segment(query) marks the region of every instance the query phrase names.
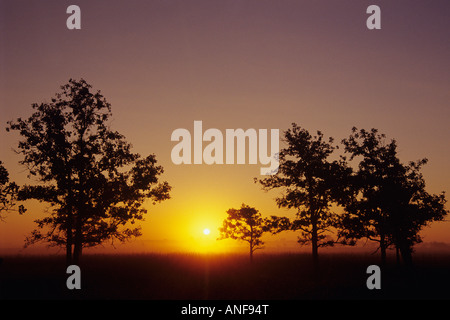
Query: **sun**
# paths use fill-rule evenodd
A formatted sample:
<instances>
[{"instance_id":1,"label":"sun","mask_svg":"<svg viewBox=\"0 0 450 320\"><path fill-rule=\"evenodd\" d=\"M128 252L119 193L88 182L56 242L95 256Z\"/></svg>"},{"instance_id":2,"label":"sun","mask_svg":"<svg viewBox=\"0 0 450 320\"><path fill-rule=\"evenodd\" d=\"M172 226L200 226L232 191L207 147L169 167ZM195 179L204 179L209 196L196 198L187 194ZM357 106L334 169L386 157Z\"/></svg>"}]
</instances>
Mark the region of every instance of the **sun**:
<instances>
[{"instance_id":1,"label":"sun","mask_svg":"<svg viewBox=\"0 0 450 320\"><path fill-rule=\"evenodd\" d=\"M206 227L203 231L203 234L208 235L210 234L210 230L207 228Z\"/></svg>"}]
</instances>

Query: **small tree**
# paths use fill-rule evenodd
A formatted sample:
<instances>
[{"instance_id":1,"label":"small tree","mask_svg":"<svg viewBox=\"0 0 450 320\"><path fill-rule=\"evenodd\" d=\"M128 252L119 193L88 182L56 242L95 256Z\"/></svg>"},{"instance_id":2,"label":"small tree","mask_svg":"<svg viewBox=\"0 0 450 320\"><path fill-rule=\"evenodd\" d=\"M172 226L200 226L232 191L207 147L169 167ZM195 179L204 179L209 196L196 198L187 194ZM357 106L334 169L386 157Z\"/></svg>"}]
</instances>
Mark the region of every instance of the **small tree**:
<instances>
[{"instance_id":1,"label":"small tree","mask_svg":"<svg viewBox=\"0 0 450 320\"><path fill-rule=\"evenodd\" d=\"M38 227L27 240L27 245L43 240L55 246L66 246L67 264L78 264L83 248L95 246L109 240L124 241L141 234L139 227L130 228L128 223L132 224L143 219L147 210L142 206L145 200L161 201L169 198L170 187L167 182L158 183L158 178L163 172L163 168L156 165L156 159L153 154L143 158L138 154L131 152L131 146L119 132L109 129L108 120L111 116L111 106L99 91L91 93L91 86L82 79L78 81L70 79L68 84L62 86L60 91L49 103L33 104L34 113L27 119L18 119L14 122L10 121L7 130L17 130L24 139L18 144L19 151L24 157L20 164L27 166L30 176L36 176L42 184L33 186L24 186L20 193L21 199L36 199L50 204L53 209L50 216L36 220ZM44 227L49 227L48 231L43 234Z\"/></svg>"},{"instance_id":2,"label":"small tree","mask_svg":"<svg viewBox=\"0 0 450 320\"><path fill-rule=\"evenodd\" d=\"M265 222L259 211L254 208L244 204L242 204L240 209L236 209L232 208L227 211L228 216L223 222L223 226L219 228L220 234L219 240L229 238L237 240L245 241L249 243L249 249L250 261L253 261L253 253L258 249L262 249L264 242L260 239L265 231Z\"/></svg>"}]
</instances>

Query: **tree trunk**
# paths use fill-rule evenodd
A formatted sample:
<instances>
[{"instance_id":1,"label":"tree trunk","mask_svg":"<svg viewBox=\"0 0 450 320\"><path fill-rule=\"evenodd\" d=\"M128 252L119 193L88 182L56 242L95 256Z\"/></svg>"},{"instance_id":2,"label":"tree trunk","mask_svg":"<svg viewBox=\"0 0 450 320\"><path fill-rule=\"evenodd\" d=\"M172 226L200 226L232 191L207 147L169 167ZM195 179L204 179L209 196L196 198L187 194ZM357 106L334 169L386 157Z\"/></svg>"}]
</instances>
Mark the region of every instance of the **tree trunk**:
<instances>
[{"instance_id":1,"label":"tree trunk","mask_svg":"<svg viewBox=\"0 0 450 320\"><path fill-rule=\"evenodd\" d=\"M396 246L396 262L397 266L400 265L400 255L399 248L400 247Z\"/></svg>"},{"instance_id":2,"label":"tree trunk","mask_svg":"<svg viewBox=\"0 0 450 320\"><path fill-rule=\"evenodd\" d=\"M82 253L82 244L79 244L77 241L74 246L74 250L73 255L72 264L78 265L79 266L80 261Z\"/></svg>"},{"instance_id":3,"label":"tree trunk","mask_svg":"<svg viewBox=\"0 0 450 320\"><path fill-rule=\"evenodd\" d=\"M85 147L84 134L87 130L87 126L86 122L83 122L83 126L79 130L79 139L78 144L80 149L79 154L79 166L77 169L79 180L79 186L77 204L75 227L74 247L73 260L74 264L79 265L80 260L82 252L83 239L82 230L83 222L82 220L86 213L86 205L88 196L86 193L87 188L85 176L85 171L87 167L84 148Z\"/></svg>"},{"instance_id":4,"label":"tree trunk","mask_svg":"<svg viewBox=\"0 0 450 320\"><path fill-rule=\"evenodd\" d=\"M318 272L318 234L317 223L319 218L319 214L316 209L313 194L313 182L311 176L306 180L308 180L308 192L309 194L308 199L308 203L311 220L311 224L312 228L311 232L312 254L313 264L313 268Z\"/></svg>"},{"instance_id":5,"label":"tree trunk","mask_svg":"<svg viewBox=\"0 0 450 320\"><path fill-rule=\"evenodd\" d=\"M312 224L311 243L312 241L312 253L313 265L314 269L318 270L318 236L317 223L316 219L313 219Z\"/></svg>"},{"instance_id":6,"label":"tree trunk","mask_svg":"<svg viewBox=\"0 0 450 320\"><path fill-rule=\"evenodd\" d=\"M250 224L250 247L249 245L250 249L250 261L252 264L253 260L253 250L254 252L253 248L254 246L253 237L253 226L254 225Z\"/></svg>"},{"instance_id":7,"label":"tree trunk","mask_svg":"<svg viewBox=\"0 0 450 320\"><path fill-rule=\"evenodd\" d=\"M83 241L82 232L82 223L80 214L79 212L76 220L75 231L75 239L73 257L73 263L77 265L79 265L80 257L81 259Z\"/></svg>"},{"instance_id":8,"label":"tree trunk","mask_svg":"<svg viewBox=\"0 0 450 320\"><path fill-rule=\"evenodd\" d=\"M385 238L384 234L380 234L380 242L381 260L381 264L384 265L386 264L386 245Z\"/></svg>"},{"instance_id":9,"label":"tree trunk","mask_svg":"<svg viewBox=\"0 0 450 320\"><path fill-rule=\"evenodd\" d=\"M67 191L68 195L67 202L67 209L66 240L66 262L67 266L72 265L73 253L72 254L73 238L73 206L74 208L73 199L73 190L72 184L71 173L70 170L67 174L66 178L68 185ZM67 163L68 162L66 157L65 161L65 165L68 166Z\"/></svg>"},{"instance_id":10,"label":"tree trunk","mask_svg":"<svg viewBox=\"0 0 450 320\"><path fill-rule=\"evenodd\" d=\"M412 259L412 249L409 245L405 244L401 244L399 250L400 248L400 251L404 265L408 268L412 267L413 264Z\"/></svg>"},{"instance_id":11,"label":"tree trunk","mask_svg":"<svg viewBox=\"0 0 450 320\"><path fill-rule=\"evenodd\" d=\"M71 225L69 225L67 229L66 236L67 237L66 242L66 263L68 266L72 264L72 234Z\"/></svg>"},{"instance_id":12,"label":"tree trunk","mask_svg":"<svg viewBox=\"0 0 450 320\"><path fill-rule=\"evenodd\" d=\"M66 262L67 266L71 265L72 263L73 255L72 255L73 235L72 231L73 225L73 218L72 209L70 206L67 212L66 235Z\"/></svg>"}]
</instances>

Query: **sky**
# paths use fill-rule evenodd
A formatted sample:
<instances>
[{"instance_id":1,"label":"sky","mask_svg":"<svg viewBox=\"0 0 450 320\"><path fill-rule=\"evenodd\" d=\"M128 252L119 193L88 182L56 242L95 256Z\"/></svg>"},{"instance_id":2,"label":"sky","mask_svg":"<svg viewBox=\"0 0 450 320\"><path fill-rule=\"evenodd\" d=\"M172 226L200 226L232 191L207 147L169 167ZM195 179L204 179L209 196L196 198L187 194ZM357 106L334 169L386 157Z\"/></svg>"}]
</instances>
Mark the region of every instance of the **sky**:
<instances>
[{"instance_id":1,"label":"sky","mask_svg":"<svg viewBox=\"0 0 450 320\"><path fill-rule=\"evenodd\" d=\"M377 129L398 142L400 159L405 162L426 157L430 160L423 170L429 193L450 192L449 156L450 84L450 3L446 1L352 1L252 0L62 1L0 1L0 159L10 173L10 178L20 184L38 183L27 178L26 170L17 163L22 158L14 152L20 136L4 131L7 121L31 115L31 103L49 101L70 78L84 79L103 94L112 107L111 127L124 135L133 146L133 150L144 156L154 153L166 172L161 177L172 185L171 199L156 205L146 203L149 213L141 224L143 236L125 245L116 243L114 252L168 252L177 251L223 252L246 250L246 246L231 240L215 241L228 208L238 208L243 203L257 208L263 216L276 215L294 216L295 211L277 208L275 200L280 191L264 192L252 179L259 176L260 165L174 165L170 155L175 143L169 138L176 128L187 128L192 134L194 120L202 120L204 129L215 128L220 130L244 128L287 130L293 122L313 132L319 130L338 141L349 136L352 127ZM30 201L24 216L9 213L0 225L0 252L31 252L30 248L23 250L24 239L35 227L34 220L45 216L46 205ZM266 250L283 251L298 250L295 232L266 237ZM426 242L450 242L450 222L440 222L425 228L421 234ZM367 7L375 3L381 8L381 30L370 30L366 27ZM81 30L69 30L66 26L67 6L77 4L81 10ZM203 228L211 229L210 235L203 235ZM104 250L113 248L105 243Z\"/></svg>"}]
</instances>

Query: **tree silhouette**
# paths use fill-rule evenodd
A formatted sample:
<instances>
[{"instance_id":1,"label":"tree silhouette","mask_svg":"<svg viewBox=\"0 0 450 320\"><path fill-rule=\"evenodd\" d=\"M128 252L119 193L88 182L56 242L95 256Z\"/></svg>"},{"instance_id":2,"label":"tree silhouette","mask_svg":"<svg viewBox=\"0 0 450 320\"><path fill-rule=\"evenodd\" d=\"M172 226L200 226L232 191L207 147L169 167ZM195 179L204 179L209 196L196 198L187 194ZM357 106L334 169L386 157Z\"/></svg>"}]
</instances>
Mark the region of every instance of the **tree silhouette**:
<instances>
[{"instance_id":1,"label":"tree silhouette","mask_svg":"<svg viewBox=\"0 0 450 320\"><path fill-rule=\"evenodd\" d=\"M229 238L237 240L245 241L249 243L249 251L250 261L253 261L253 253L258 249L262 249L264 242L260 239L265 231L265 223L259 211L254 208L244 204L242 204L240 209L236 209L232 208L227 211L227 216L221 228L219 228L220 236L218 240L226 239Z\"/></svg>"},{"instance_id":2,"label":"tree silhouette","mask_svg":"<svg viewBox=\"0 0 450 320\"><path fill-rule=\"evenodd\" d=\"M4 213L12 211L16 211L20 214L23 214L26 210L23 205L19 205L16 210L15 208L18 198L19 187L15 182L10 182L9 178L9 174L7 170L3 165L2 161L0 161L0 222L4 222ZM4 259L1 258L0 257L0 265Z\"/></svg>"},{"instance_id":3,"label":"tree silhouette","mask_svg":"<svg viewBox=\"0 0 450 320\"><path fill-rule=\"evenodd\" d=\"M397 154L397 145L395 139L387 143L384 134L379 134L377 129L368 130L353 128L350 137L342 141L345 146L345 151L351 154L350 161L357 157L361 157L357 171L352 180L353 198L345 204L346 212L341 231L342 237L358 239L364 237L370 240L378 242L381 253L382 264L386 262L386 249L393 244L399 249L405 264L412 265L412 248L415 243L422 242L418 233L424 226L433 221L442 220L447 213L445 209L445 194L431 195L425 191L425 182L420 170L423 165L427 163L427 158L406 165L401 163Z\"/></svg>"},{"instance_id":4,"label":"tree silhouette","mask_svg":"<svg viewBox=\"0 0 450 320\"><path fill-rule=\"evenodd\" d=\"M296 218L288 224L285 217L279 218L273 217L269 224L272 232L287 230L300 230L299 244L312 244L312 256L316 267L318 262L318 247L331 246L336 242L328 234L329 230L338 225L338 216L332 209L332 205L341 202L347 189L345 179L352 170L346 166L344 159L330 161L329 157L335 149L332 138L325 140L323 134L318 130L317 136L313 136L306 130L293 123L291 128L284 133L284 141L288 145L280 151L280 163L278 173L259 181L265 191L278 188L283 190L283 195L276 199L278 206L297 209Z\"/></svg>"},{"instance_id":5,"label":"tree silhouette","mask_svg":"<svg viewBox=\"0 0 450 320\"><path fill-rule=\"evenodd\" d=\"M27 245L43 240L54 246L65 246L67 262L77 264L81 256L82 248L96 246L108 240L124 241L140 234L140 227L130 228L126 226L143 219L146 211L141 204L150 197L154 202L168 199L171 187L166 182L158 183L158 176L163 173L163 168L156 165L156 159L153 154L144 158L130 151L131 146L120 133L109 129L108 120L111 116L111 106L99 91L91 93L91 86L82 79L78 81L70 79L49 103L33 104L34 113L27 119L20 119L8 122L8 130L17 130L23 138L18 145L19 151L24 157L20 164L27 166L30 176L35 176L41 181L41 185L31 186L27 185L22 188L19 195L22 200L35 199L49 203L53 209L50 216L37 220L37 227L27 239ZM46 233L42 232L45 227L50 227Z\"/></svg>"},{"instance_id":6,"label":"tree silhouette","mask_svg":"<svg viewBox=\"0 0 450 320\"><path fill-rule=\"evenodd\" d=\"M16 210L15 208L18 198L19 187L15 182L10 182L9 178L9 174L7 170L3 165L2 161L0 161L0 221L4 221L3 213L11 211L18 211L19 214L23 214L26 211L23 205L19 205Z\"/></svg>"},{"instance_id":7,"label":"tree silhouette","mask_svg":"<svg viewBox=\"0 0 450 320\"><path fill-rule=\"evenodd\" d=\"M428 193L425 189L425 181L420 171L421 167L427 163L427 158L404 165L403 175L400 179L396 179L393 189L390 194L389 203L390 210L391 232L392 241L395 246L400 252L404 262L408 266L412 265L412 260L413 246L417 243L423 242L419 234L423 227L430 224L431 222L443 220L448 213L445 207L446 200L444 191L438 195Z\"/></svg>"}]
</instances>

